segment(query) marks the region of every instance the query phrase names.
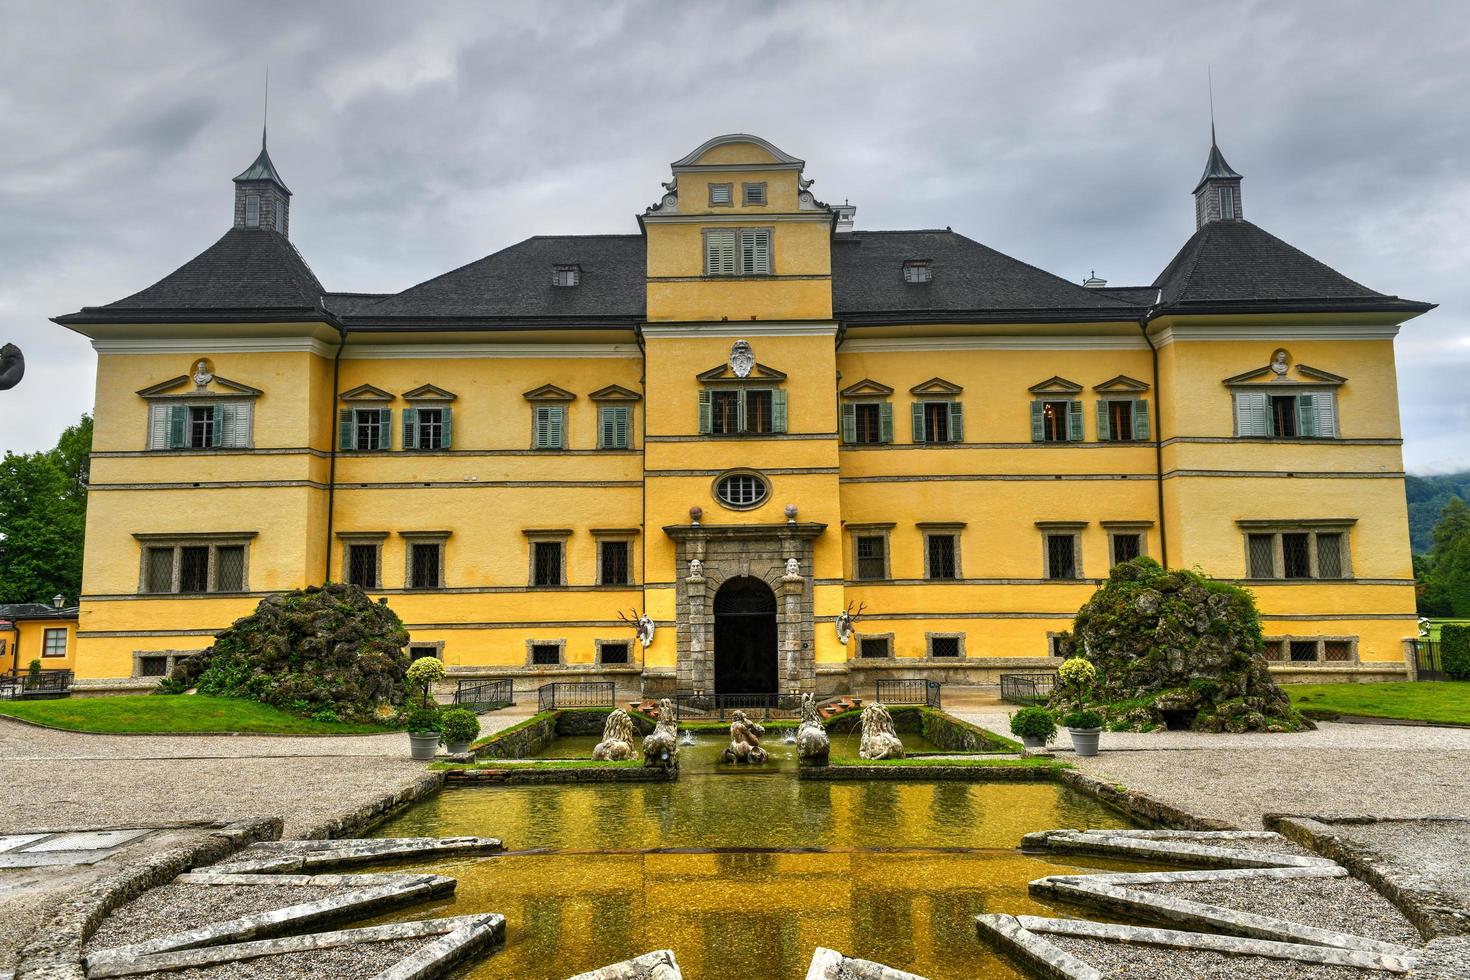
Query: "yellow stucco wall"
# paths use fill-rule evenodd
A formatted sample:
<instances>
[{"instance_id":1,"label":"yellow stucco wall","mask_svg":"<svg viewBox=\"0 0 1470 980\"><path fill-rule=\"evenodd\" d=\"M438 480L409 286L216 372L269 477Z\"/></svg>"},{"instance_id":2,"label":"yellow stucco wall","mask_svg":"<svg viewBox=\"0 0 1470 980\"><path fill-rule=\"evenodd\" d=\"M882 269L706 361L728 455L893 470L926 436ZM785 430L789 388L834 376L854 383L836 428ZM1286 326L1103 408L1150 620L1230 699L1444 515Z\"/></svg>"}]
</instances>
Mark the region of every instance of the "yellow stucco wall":
<instances>
[{"instance_id":1,"label":"yellow stucco wall","mask_svg":"<svg viewBox=\"0 0 1470 980\"><path fill-rule=\"evenodd\" d=\"M76 648L76 620L58 619L28 619L16 621L8 628L0 628L0 639L4 644L4 651L0 655L0 673L26 672L33 660L40 660L43 669L74 669ZM49 656L44 654L45 638L48 630L64 630L67 635L65 656Z\"/></svg>"},{"instance_id":2,"label":"yellow stucco wall","mask_svg":"<svg viewBox=\"0 0 1470 980\"><path fill-rule=\"evenodd\" d=\"M342 576L344 533L382 534L380 595L404 618L414 642L440 643L452 669L555 674L527 669L527 640L565 640L565 668L596 674L596 640L631 640L619 613L646 612L659 626L653 646L634 652L632 668L671 673L677 663L676 546L663 527L688 524L696 506L707 524L783 526L785 505L797 505L801 522L825 525L803 574L813 602L817 668L840 676L857 651L838 642L831 620L848 605L865 604L858 634L891 634L897 658L923 658L926 633L964 633L966 662L1045 662L1049 642L1109 571L1109 522L1138 522L1146 554L1234 581L1246 577L1242 520L1348 519L1352 581L1252 583L1269 636L1355 636L1363 663L1401 664L1401 639L1415 631L1392 341L1378 334L1323 336L1322 317L1270 317L1155 324L1159 373L1135 323L902 324L842 331L831 310L831 214L799 210L798 172L754 143L723 143L678 173L678 214L645 216L648 322L604 344L571 327L502 333L418 332L401 344L387 335L351 337L333 390L334 333L323 324L134 325L138 348L99 355L94 452L76 669L83 679L127 677L137 651L191 650L272 592ZM136 392L187 372L196 358L209 357L216 376L259 389L250 449L147 451L147 401ZM1279 346L1300 364L1347 378L1337 390L1340 440L1236 439L1228 378L1265 365ZM228 595L140 595L140 534L250 532L247 591ZM726 365L734 340L745 339L787 397L788 432L724 438L698 433L699 374ZM392 450L336 454L334 491L328 504L340 393L368 384L392 394ZM1098 442L1094 387L1121 375L1142 381L1164 444ZM708 227L773 227L773 276L704 278L702 236ZM865 378L893 389L893 444L846 447L839 442L841 390ZM1032 443L1029 388L1056 376L1081 385L1085 442ZM910 389L936 378L960 387L965 442L914 446L910 429ZM453 447L439 452L402 450L403 394L427 383L453 393ZM530 391L546 384L569 391L567 450L532 450ZM406 590L407 537L412 531L446 531L444 590ZM1059 583L1046 578L1042 521L1079 522L1083 580ZM635 393L629 449L598 449L596 391L613 384ZM567 586L530 589L530 530L565 529ZM924 522L960 524L959 580L924 580ZM851 524L889 526L889 581L855 581ZM598 586L596 530L631 529L633 584ZM764 473L771 493L759 508L728 510L711 493L717 476L736 467ZM708 207L710 181L734 184L732 207ZM745 206L739 189L747 180L766 183L768 204Z\"/></svg>"}]
</instances>

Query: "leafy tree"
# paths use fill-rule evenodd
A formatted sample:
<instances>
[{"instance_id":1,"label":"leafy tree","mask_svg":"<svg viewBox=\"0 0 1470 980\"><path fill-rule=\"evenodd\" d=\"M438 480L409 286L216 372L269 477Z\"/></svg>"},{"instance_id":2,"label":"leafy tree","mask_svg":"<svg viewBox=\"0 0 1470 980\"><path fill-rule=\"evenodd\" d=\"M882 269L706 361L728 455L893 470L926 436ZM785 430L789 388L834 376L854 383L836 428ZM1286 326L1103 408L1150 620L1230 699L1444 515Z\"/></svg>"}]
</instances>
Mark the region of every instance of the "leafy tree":
<instances>
[{"instance_id":1,"label":"leafy tree","mask_svg":"<svg viewBox=\"0 0 1470 980\"><path fill-rule=\"evenodd\" d=\"M1470 505L1458 497L1451 497L1444 507L1432 533L1432 547L1426 561L1416 564L1416 574L1424 586L1419 602L1419 612L1426 616L1470 617Z\"/></svg>"},{"instance_id":2,"label":"leafy tree","mask_svg":"<svg viewBox=\"0 0 1470 980\"><path fill-rule=\"evenodd\" d=\"M0 602L48 602L59 593L74 601L80 594L85 525L87 468L92 438L92 419L84 415L79 423L64 431L55 449L31 454L6 453L0 463Z\"/></svg>"}]
</instances>

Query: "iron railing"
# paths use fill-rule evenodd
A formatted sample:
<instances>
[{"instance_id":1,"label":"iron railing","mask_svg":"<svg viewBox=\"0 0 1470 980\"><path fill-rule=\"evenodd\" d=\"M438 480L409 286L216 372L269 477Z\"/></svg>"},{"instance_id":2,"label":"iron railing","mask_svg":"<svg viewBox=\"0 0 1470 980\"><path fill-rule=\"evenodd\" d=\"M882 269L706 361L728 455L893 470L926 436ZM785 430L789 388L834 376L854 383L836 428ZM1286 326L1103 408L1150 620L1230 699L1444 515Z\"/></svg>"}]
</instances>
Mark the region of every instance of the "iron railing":
<instances>
[{"instance_id":1,"label":"iron railing","mask_svg":"<svg viewBox=\"0 0 1470 980\"><path fill-rule=\"evenodd\" d=\"M1043 674L1000 674L1000 696L1003 701L1023 705L1040 703L1048 698L1056 685L1057 676L1054 672Z\"/></svg>"},{"instance_id":2,"label":"iron railing","mask_svg":"<svg viewBox=\"0 0 1470 980\"><path fill-rule=\"evenodd\" d=\"M1443 668L1440 644L1435 640L1425 637L1413 639L1416 670L1416 679L1422 681L1440 681L1449 679Z\"/></svg>"},{"instance_id":3,"label":"iron railing","mask_svg":"<svg viewBox=\"0 0 1470 980\"><path fill-rule=\"evenodd\" d=\"M941 708L941 682L919 678L902 678L900 679L881 679L876 682L875 699L878 703L885 705L923 705L936 709Z\"/></svg>"},{"instance_id":4,"label":"iron railing","mask_svg":"<svg viewBox=\"0 0 1470 980\"><path fill-rule=\"evenodd\" d=\"M538 688L538 711L546 711L564 708L593 707L615 707L615 686L613 682L555 682Z\"/></svg>"},{"instance_id":5,"label":"iron railing","mask_svg":"<svg viewBox=\"0 0 1470 980\"><path fill-rule=\"evenodd\" d=\"M70 695L73 678L73 671L69 669L46 669L35 675L25 672L0 675L0 700L47 699L61 698Z\"/></svg>"},{"instance_id":6,"label":"iron railing","mask_svg":"<svg viewBox=\"0 0 1470 980\"><path fill-rule=\"evenodd\" d=\"M800 718L802 697L798 694L758 693L730 694L684 693L676 693L671 699L675 705L676 719L694 721L727 721L738 709L753 720L760 721L776 718Z\"/></svg>"},{"instance_id":7,"label":"iron railing","mask_svg":"<svg viewBox=\"0 0 1470 980\"><path fill-rule=\"evenodd\" d=\"M454 705L480 710L489 710L513 705L513 679L503 679L459 679L453 698Z\"/></svg>"}]
</instances>

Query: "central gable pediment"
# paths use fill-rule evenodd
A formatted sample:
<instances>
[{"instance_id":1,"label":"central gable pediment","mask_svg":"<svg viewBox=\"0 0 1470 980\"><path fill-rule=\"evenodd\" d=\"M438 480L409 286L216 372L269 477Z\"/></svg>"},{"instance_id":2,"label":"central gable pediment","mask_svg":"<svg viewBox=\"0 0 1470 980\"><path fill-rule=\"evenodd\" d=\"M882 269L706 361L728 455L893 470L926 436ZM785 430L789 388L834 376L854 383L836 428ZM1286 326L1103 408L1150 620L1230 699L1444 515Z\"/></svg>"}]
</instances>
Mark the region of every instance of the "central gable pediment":
<instances>
[{"instance_id":1,"label":"central gable pediment","mask_svg":"<svg viewBox=\"0 0 1470 980\"><path fill-rule=\"evenodd\" d=\"M723 363L716 367L696 375L698 381L703 382L749 383L758 382L775 382L784 381L788 378L785 373L758 362L753 365L747 376L743 378L736 374L730 363Z\"/></svg>"}]
</instances>

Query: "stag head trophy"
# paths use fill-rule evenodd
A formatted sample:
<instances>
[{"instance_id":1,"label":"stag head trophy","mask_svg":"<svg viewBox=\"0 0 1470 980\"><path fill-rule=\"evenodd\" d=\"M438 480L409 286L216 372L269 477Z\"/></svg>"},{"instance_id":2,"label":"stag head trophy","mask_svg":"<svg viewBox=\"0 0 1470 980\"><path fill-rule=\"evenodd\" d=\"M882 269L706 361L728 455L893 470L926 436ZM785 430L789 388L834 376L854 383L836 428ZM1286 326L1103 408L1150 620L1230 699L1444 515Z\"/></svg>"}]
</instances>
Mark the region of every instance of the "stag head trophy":
<instances>
[{"instance_id":1,"label":"stag head trophy","mask_svg":"<svg viewBox=\"0 0 1470 980\"><path fill-rule=\"evenodd\" d=\"M854 611L853 602L849 602L845 610L837 616L835 625L839 641L845 646L854 632L855 626L865 607L865 603L859 603Z\"/></svg>"},{"instance_id":2,"label":"stag head trophy","mask_svg":"<svg viewBox=\"0 0 1470 980\"><path fill-rule=\"evenodd\" d=\"M619 620L634 630L637 639L645 650L652 643L655 631L655 625L652 619L645 614L641 614L634 608L625 613L619 610L618 615Z\"/></svg>"}]
</instances>

